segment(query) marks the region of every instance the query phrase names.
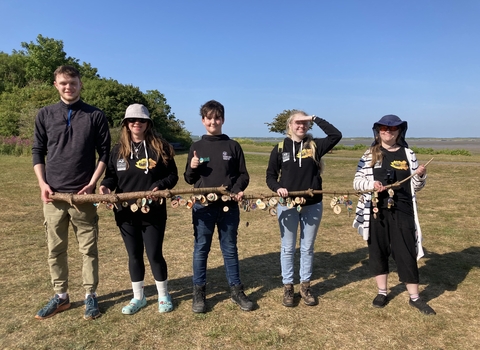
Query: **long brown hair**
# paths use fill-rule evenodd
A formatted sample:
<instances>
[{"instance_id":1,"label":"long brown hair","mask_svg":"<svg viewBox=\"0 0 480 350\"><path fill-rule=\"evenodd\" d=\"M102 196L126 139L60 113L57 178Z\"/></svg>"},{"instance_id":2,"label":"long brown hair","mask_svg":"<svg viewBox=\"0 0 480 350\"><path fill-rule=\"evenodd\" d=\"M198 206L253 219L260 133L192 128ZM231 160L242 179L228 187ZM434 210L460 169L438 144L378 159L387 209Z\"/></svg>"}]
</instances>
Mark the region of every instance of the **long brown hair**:
<instances>
[{"instance_id":1,"label":"long brown hair","mask_svg":"<svg viewBox=\"0 0 480 350\"><path fill-rule=\"evenodd\" d=\"M381 150L381 140L378 127L375 131L375 138L374 142L370 148L371 157L372 157L371 164L372 168L378 161L381 164L383 160L384 156ZM396 141L398 143L400 138L401 138L402 133L402 129L400 128L397 136Z\"/></svg>"},{"instance_id":2,"label":"long brown hair","mask_svg":"<svg viewBox=\"0 0 480 350\"><path fill-rule=\"evenodd\" d=\"M155 153L151 158L156 157L155 161L158 163L160 160L163 164L167 165L169 159L173 158L175 154L172 145L165 140L153 128L152 120L148 120L144 135L145 142ZM131 146L132 141L131 134L126 121L123 121L119 142L120 149L119 150L118 159L122 159L127 160L130 156L132 151ZM128 169L128 161L126 161L127 167Z\"/></svg>"}]
</instances>

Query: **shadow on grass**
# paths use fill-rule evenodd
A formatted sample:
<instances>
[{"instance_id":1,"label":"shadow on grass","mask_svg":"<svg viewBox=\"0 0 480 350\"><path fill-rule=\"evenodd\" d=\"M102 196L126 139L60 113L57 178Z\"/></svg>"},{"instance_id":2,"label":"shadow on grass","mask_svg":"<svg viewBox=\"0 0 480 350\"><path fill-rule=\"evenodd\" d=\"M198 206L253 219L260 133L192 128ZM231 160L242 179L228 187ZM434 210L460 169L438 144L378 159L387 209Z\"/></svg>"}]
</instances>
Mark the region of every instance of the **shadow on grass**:
<instances>
[{"instance_id":1,"label":"shadow on grass","mask_svg":"<svg viewBox=\"0 0 480 350\"><path fill-rule=\"evenodd\" d=\"M425 258L427 258L425 265L420 268L420 282L427 285L421 295L424 295L426 300L434 299L440 296L447 291L456 291L459 285L464 281L471 270L476 267L480 267L480 247L470 247L458 252L451 252L440 254L427 251Z\"/></svg>"},{"instance_id":2,"label":"shadow on grass","mask_svg":"<svg viewBox=\"0 0 480 350\"><path fill-rule=\"evenodd\" d=\"M346 252L332 255L328 252L316 252L314 259L314 269L312 277L312 291L319 297L328 292L360 280L370 277L365 264L367 252L367 248L362 248L352 252ZM248 296L254 302L255 308L259 308L257 302L263 298L269 291L283 287L280 269L280 252L274 252L247 258L240 260L240 274L242 282L246 289L255 289ZM230 298L230 292L225 274L225 270L223 266L207 269L207 313L216 305ZM168 284L170 293L175 304L192 299L192 275L174 279L169 279ZM132 291L128 289L99 296L99 300L103 312L119 303L126 304L132 297ZM144 287L146 296L157 295L156 286L152 284ZM300 253L298 248L296 254L296 280L298 280L299 257ZM155 300L149 300L147 304L153 304ZM363 264L352 269L351 268L359 263ZM317 279L322 282L316 283Z\"/></svg>"},{"instance_id":3,"label":"shadow on grass","mask_svg":"<svg viewBox=\"0 0 480 350\"><path fill-rule=\"evenodd\" d=\"M462 251L439 254L426 251L426 264L419 269L421 283L426 285L421 294L428 301L437 298L446 291L454 291L466 277L471 269L475 267L480 267L480 247L471 247ZM312 292L319 297L327 293L362 280L372 278L368 266L368 249L364 247L351 252L345 252L334 254L327 252L315 252L314 269L312 277ZM258 301L265 297L267 293L282 286L282 280L280 272L280 252L276 252L247 258L240 261L240 275L246 289L255 289L248 296L255 304L258 309ZM207 269L207 312L211 311L214 306L230 298L230 293L226 280L224 266ZM180 278L169 280L169 289L175 304L184 301L190 301L192 297L192 275ZM132 296L131 288L99 296L102 312L119 303L126 304ZM389 289L389 299L391 300L405 291L404 283L399 283ZM144 290L147 296L157 295L156 285L147 285ZM296 276L298 282L298 265L299 250L297 248L295 266ZM84 304L75 302L71 307L77 307ZM392 273L396 268L392 260L391 269ZM148 304L155 304L156 300L149 300ZM390 280L390 286L395 281Z\"/></svg>"}]
</instances>

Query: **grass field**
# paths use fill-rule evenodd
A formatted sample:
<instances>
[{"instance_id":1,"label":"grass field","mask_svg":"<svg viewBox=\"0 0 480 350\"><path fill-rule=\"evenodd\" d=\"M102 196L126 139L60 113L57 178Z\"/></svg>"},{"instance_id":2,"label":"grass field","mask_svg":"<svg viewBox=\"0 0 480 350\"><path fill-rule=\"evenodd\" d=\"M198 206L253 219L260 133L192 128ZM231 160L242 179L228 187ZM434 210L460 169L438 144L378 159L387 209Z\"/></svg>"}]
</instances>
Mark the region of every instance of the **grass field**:
<instances>
[{"instance_id":1,"label":"grass field","mask_svg":"<svg viewBox=\"0 0 480 350\"><path fill-rule=\"evenodd\" d=\"M279 235L276 219L264 211L242 212L239 233L239 248L241 275L247 293L257 306L253 312L243 312L230 301L220 250L216 240L209 257L207 293L208 313L198 315L191 312L191 263L193 242L192 237L191 214L187 208L169 209L165 246L165 255L169 269L169 288L175 302L175 310L168 314L158 314L156 302L156 291L151 273L147 270L146 281L147 307L132 316L121 315L121 309L132 297L127 265L127 256L111 212L100 206L100 283L98 291L102 317L94 321L83 321L83 289L81 285L81 259L72 233L69 252L71 309L43 321L34 320L34 315L52 295L48 269L42 210L38 188L29 157L0 156L0 199L3 205L0 215L0 263L2 274L0 289L3 311L0 320L0 348L7 349L356 349L480 349L480 297L477 289L480 284L480 221L477 209L480 154L474 153L471 157L438 155L428 167L428 184L418 195L420 221L423 230L426 255L420 262L421 295L437 312L436 316L424 316L408 305L408 293L399 282L394 268L390 278L389 293L392 299L385 309L373 309L371 302L376 294L375 282L369 274L366 244L351 226L353 218L344 210L337 216L328 206L331 196L327 195L322 223L316 243L312 291L319 296L319 305L307 308L297 297L298 305L288 309L281 305L282 289L279 261ZM358 158L364 151L338 151L325 156L324 190L352 191L352 182ZM246 193L265 191L265 172L269 149L248 145L246 158L252 181ZM178 155L176 159L179 171L183 175L186 156ZM419 160L424 163L432 157L419 155ZM178 188L188 188L181 178Z\"/></svg>"}]
</instances>

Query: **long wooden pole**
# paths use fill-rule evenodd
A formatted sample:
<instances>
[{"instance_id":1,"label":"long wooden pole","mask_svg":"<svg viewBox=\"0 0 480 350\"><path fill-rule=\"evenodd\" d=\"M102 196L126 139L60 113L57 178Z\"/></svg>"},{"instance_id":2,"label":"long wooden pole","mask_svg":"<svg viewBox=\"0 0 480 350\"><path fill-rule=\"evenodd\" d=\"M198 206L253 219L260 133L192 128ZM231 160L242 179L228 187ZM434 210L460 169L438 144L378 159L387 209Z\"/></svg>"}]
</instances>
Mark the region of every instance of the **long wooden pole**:
<instances>
[{"instance_id":1,"label":"long wooden pole","mask_svg":"<svg viewBox=\"0 0 480 350\"><path fill-rule=\"evenodd\" d=\"M412 174L406 178L400 181L398 181L392 184L385 186L386 189L392 188L396 188L400 186L400 185L413 177L417 173L414 173ZM374 189L370 189L372 190L368 190L356 192L359 194L373 192L377 191ZM435 158L431 158L428 162L424 164L424 167L427 167L430 162Z\"/></svg>"},{"instance_id":2,"label":"long wooden pole","mask_svg":"<svg viewBox=\"0 0 480 350\"><path fill-rule=\"evenodd\" d=\"M71 204L94 203L106 202L109 203L116 203L139 198L171 198L178 195L185 194L203 194L214 193L224 195L232 195L227 191L224 185L219 187L201 188L195 188L171 190L145 191L121 193L103 194L84 194L54 193L49 197L56 201L64 201ZM289 192L289 197L298 197L313 196L317 194L349 195L358 195L369 192L374 192L374 189L363 191L332 191L308 189L308 190ZM244 194L244 199L262 199L278 197L278 194L274 192L264 193ZM389 188L396 188L416 174L412 174L408 178L384 187ZM426 167L433 159L432 157L424 166Z\"/></svg>"},{"instance_id":3,"label":"long wooden pole","mask_svg":"<svg viewBox=\"0 0 480 350\"><path fill-rule=\"evenodd\" d=\"M304 197L309 196L311 197L317 194L332 194L336 196L339 195L355 195L359 194L355 191L347 191L349 190L341 191L337 191L317 190L307 189L309 190L298 191L294 191L288 192L288 197ZM276 197L280 196L274 192L269 193L244 194L243 198L248 199L262 199Z\"/></svg>"},{"instance_id":4,"label":"long wooden pole","mask_svg":"<svg viewBox=\"0 0 480 350\"><path fill-rule=\"evenodd\" d=\"M71 204L94 203L104 202L111 203L116 203L139 198L149 198L153 197L160 198L170 198L182 194L196 194L213 193L228 194L224 185L220 187L202 188L196 188L172 190L144 191L120 193L102 194L86 194L54 193L50 195L50 199L67 202Z\"/></svg>"},{"instance_id":5,"label":"long wooden pole","mask_svg":"<svg viewBox=\"0 0 480 350\"><path fill-rule=\"evenodd\" d=\"M230 195L231 193L226 190L225 186L220 187L204 188L196 188L172 190L146 191L104 194L85 194L81 195L77 194L61 193L55 193L49 196L55 201L64 201L71 204L94 203L99 203L103 202L110 203L117 203L129 200L141 198L171 198L181 194L203 194L214 193L224 195ZM354 195L357 193L353 191L329 191L308 189L303 191L295 191L289 192L289 197L306 196L313 196L317 194L350 195ZM263 199L267 198L278 197L278 193L273 192L266 193L244 194L243 198L248 199Z\"/></svg>"}]
</instances>

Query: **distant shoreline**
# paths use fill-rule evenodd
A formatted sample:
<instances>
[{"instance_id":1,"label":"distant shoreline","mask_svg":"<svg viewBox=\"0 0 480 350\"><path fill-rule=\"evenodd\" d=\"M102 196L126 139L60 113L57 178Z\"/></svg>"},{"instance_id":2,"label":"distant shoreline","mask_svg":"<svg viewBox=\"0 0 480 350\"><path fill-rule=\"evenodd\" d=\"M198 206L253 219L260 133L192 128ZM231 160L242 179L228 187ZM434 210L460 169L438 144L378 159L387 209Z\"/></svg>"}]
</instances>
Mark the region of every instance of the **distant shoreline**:
<instances>
[{"instance_id":1,"label":"distant shoreline","mask_svg":"<svg viewBox=\"0 0 480 350\"><path fill-rule=\"evenodd\" d=\"M480 138L415 138L407 138L407 142L410 147L428 148L437 149L465 150L470 151L480 152ZM341 145L349 146L353 146L361 144L369 147L374 138L370 137L344 137L340 142ZM248 139L257 142L277 142L283 139L283 137L231 137L235 139ZM199 139L199 136L191 136L194 141Z\"/></svg>"},{"instance_id":2,"label":"distant shoreline","mask_svg":"<svg viewBox=\"0 0 480 350\"><path fill-rule=\"evenodd\" d=\"M461 149L469 151L480 151L480 138L407 138L407 142L410 147L428 148L437 149L444 149L459 150ZM340 144L347 146L353 146L359 144L370 145L372 141L372 138L345 138L340 141Z\"/></svg>"}]
</instances>

